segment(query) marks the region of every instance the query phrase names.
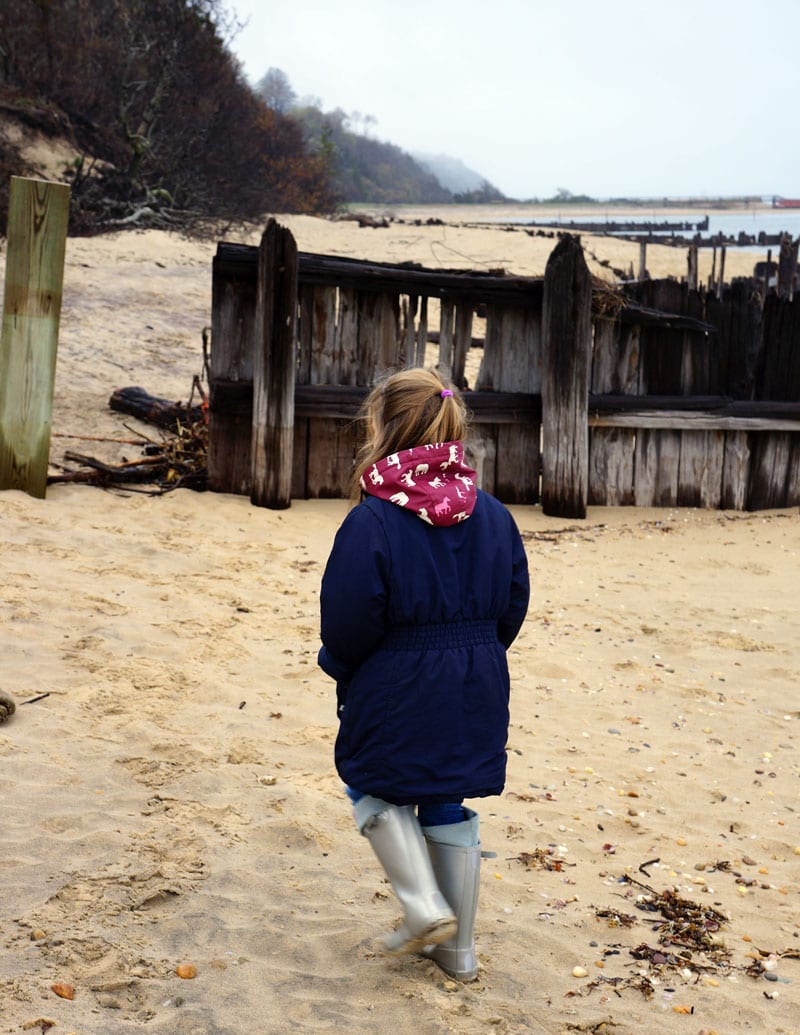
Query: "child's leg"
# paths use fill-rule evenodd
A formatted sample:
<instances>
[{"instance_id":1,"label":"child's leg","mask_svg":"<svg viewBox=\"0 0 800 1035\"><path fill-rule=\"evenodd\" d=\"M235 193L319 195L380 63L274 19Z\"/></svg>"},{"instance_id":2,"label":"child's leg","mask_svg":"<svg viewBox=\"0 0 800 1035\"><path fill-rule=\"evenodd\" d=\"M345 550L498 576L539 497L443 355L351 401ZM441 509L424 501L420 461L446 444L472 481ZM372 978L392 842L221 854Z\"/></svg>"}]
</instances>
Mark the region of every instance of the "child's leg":
<instances>
[{"instance_id":1,"label":"child's leg","mask_svg":"<svg viewBox=\"0 0 800 1035\"><path fill-rule=\"evenodd\" d=\"M457 917L458 931L454 937L425 951L447 973L463 981L471 981L477 977L478 970L474 939L474 923L477 910L479 889L481 848L479 837L479 816L473 811L464 807L460 821L445 823L423 823L423 831L438 884Z\"/></svg>"},{"instance_id":2,"label":"child's leg","mask_svg":"<svg viewBox=\"0 0 800 1035\"><path fill-rule=\"evenodd\" d=\"M377 798L348 789L348 795L354 802L354 816L358 829L369 841L403 907L404 921L397 930L384 938L384 944L388 951L398 953L420 951L425 945L436 944L451 937L456 931L455 918L436 882L429 853L412 806L397 806Z\"/></svg>"}]
</instances>

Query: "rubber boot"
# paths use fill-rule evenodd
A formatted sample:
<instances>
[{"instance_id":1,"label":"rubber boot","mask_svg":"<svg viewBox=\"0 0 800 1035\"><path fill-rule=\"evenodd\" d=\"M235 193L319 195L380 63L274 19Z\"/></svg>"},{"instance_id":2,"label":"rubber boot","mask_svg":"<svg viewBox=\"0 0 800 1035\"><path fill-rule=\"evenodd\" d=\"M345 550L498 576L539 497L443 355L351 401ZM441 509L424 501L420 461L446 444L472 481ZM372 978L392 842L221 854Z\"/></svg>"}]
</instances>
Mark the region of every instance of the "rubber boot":
<instances>
[{"instance_id":1,"label":"rubber boot","mask_svg":"<svg viewBox=\"0 0 800 1035\"><path fill-rule=\"evenodd\" d=\"M465 982L474 980L479 976L474 937L474 927L479 895L481 848L479 837L479 816L471 810L464 808L466 820L462 823L423 828L435 876L441 890L456 915L458 926L456 934L444 942L426 947L425 955L432 959L450 976Z\"/></svg>"},{"instance_id":2,"label":"rubber boot","mask_svg":"<svg viewBox=\"0 0 800 1035\"><path fill-rule=\"evenodd\" d=\"M423 948L451 938L456 933L456 918L436 882L429 853L412 806L396 806L379 800L362 798L356 805L356 819L362 834L368 839L390 882L403 908L404 920L397 930L384 937L383 944L387 951L394 954L421 952ZM373 811L380 804L380 811Z\"/></svg>"}]
</instances>

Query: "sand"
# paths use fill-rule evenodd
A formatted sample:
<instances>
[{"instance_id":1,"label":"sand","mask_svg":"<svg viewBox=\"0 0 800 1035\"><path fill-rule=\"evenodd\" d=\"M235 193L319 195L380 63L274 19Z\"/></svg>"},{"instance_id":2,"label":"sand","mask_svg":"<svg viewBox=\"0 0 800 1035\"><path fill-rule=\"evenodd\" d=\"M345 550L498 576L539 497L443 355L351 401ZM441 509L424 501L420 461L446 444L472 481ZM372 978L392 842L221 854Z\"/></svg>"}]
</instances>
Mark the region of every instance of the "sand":
<instances>
[{"instance_id":1,"label":"sand","mask_svg":"<svg viewBox=\"0 0 800 1035\"><path fill-rule=\"evenodd\" d=\"M58 484L42 502L17 491L0 493L2 661L0 687L15 696L18 711L1 725L0 1033L50 1030L55 1035L257 1035L297 1031L414 1032L790 1033L800 1031L800 761L798 560L800 519L796 510L743 514L698 511L591 508L585 522L546 518L538 508L513 507L529 553L534 593L529 616L511 652L512 704L507 788L501 797L471 802L481 813L484 857L477 932L481 974L470 986L453 982L424 958L385 958L374 940L398 918L397 905L366 842L357 836L331 760L336 724L333 686L316 666L318 582L345 503L297 500L283 513L252 508L246 498L178 491L161 497ZM138 446L65 437L133 439L146 428L106 407L113 389L139 383L153 393L184 400L201 365L201 335L210 318L210 259L214 248L157 232L69 242L54 411L53 471L67 449L119 458L139 456ZM397 225L382 231L303 217L285 217L302 250L542 273L548 252L540 240L505 231ZM698 908L708 942L664 945L662 906L668 889ZM51 991L58 982L74 987L71 1001ZM182 963L197 968L192 980L176 976Z\"/></svg>"}]
</instances>

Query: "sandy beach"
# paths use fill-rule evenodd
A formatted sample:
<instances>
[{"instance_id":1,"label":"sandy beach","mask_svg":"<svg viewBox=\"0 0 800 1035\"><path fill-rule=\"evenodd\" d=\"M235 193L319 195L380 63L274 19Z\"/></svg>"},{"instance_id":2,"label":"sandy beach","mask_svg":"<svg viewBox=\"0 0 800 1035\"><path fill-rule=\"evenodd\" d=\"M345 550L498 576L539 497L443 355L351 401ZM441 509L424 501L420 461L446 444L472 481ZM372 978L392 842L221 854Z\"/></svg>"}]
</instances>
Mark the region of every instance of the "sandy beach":
<instances>
[{"instance_id":1,"label":"sandy beach","mask_svg":"<svg viewBox=\"0 0 800 1035\"><path fill-rule=\"evenodd\" d=\"M180 490L161 496L57 484L39 501L17 491L0 492L2 661L0 688L15 697L18 711L1 726L0 1033L50 1032L54 1035L253 1035L342 1029L357 1033L603 1032L620 1035L800 1033L800 607L797 596L800 516L796 510L757 513L591 508L585 522L545 517L537 507L512 508L528 548L533 594L529 616L510 654L512 689L508 782L503 796L470 803L482 816L482 885L476 933L481 968L477 982L459 985L424 958L382 956L375 940L400 914L368 843L357 835L332 762L336 724L334 687L317 667L319 579L346 502L298 500L281 512L253 508L246 498ZM193 242L155 231L68 241L51 448L54 473L68 448L113 460L140 456L136 435L154 430L107 408L114 389L139 384L155 395L185 400L202 365L201 332L210 323L212 242ZM385 230L299 216L278 217L306 251L440 266L542 274L554 241L497 229L391 223ZM637 245L586 237L592 272L638 262ZM685 252L657 246L647 250L652 276L685 274ZM726 273L751 271L753 258L729 250Z\"/></svg>"}]
</instances>

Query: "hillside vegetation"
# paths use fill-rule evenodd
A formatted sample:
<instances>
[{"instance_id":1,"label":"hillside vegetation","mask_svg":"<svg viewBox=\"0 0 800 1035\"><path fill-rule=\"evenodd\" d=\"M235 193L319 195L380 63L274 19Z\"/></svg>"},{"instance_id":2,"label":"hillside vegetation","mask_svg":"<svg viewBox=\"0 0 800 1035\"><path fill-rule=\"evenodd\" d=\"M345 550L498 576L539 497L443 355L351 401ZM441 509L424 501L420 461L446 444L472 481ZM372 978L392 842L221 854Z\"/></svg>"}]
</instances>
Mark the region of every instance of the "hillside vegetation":
<instances>
[{"instance_id":1,"label":"hillside vegetation","mask_svg":"<svg viewBox=\"0 0 800 1035\"><path fill-rule=\"evenodd\" d=\"M71 233L89 233L129 226L173 226L198 230L207 219L236 221L257 218L267 211L329 212L336 202L325 160L309 150L298 122L268 107L249 87L225 40L232 30L218 0L31 0L0 4L0 113L37 130L68 139L77 156L62 176L72 187ZM31 173L14 142L0 138L0 218L6 219L8 173Z\"/></svg>"},{"instance_id":2,"label":"hillside vegetation","mask_svg":"<svg viewBox=\"0 0 800 1035\"><path fill-rule=\"evenodd\" d=\"M298 102L283 72L271 68L254 89L229 48L239 26L228 17L222 0L19 0L0 3L0 233L5 233L9 175L40 175L69 182L71 189L70 233L83 234L138 227L166 227L200 235L212 227L261 219L266 212L330 213L343 201L381 204L500 200L503 196L484 180L477 190L455 193L399 147L353 130L352 119L339 110L325 113L317 103ZM26 133L49 139L60 160L44 168L24 145Z\"/></svg>"}]
</instances>

